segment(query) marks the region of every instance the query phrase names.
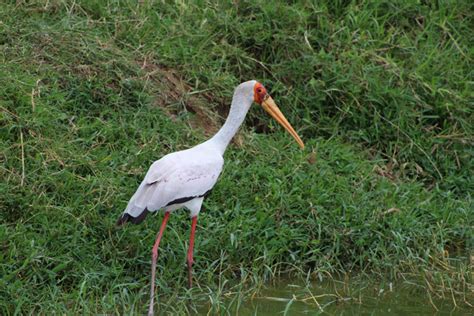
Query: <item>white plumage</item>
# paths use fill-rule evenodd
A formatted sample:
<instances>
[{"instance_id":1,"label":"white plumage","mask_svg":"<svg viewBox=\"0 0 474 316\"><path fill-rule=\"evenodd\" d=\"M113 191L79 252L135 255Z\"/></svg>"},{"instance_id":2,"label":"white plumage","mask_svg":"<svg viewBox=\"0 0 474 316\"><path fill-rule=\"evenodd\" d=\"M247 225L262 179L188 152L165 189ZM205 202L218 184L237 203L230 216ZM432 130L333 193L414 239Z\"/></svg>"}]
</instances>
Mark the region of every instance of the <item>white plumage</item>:
<instances>
[{"instance_id":1,"label":"white plumage","mask_svg":"<svg viewBox=\"0 0 474 316\"><path fill-rule=\"evenodd\" d=\"M206 142L190 149L172 153L165 156L152 164L140 186L130 200L124 212L134 217L139 217L145 209L152 212L167 207L166 211L172 211L182 207L188 208L191 213L191 217L198 215L205 194L209 192L215 184L222 170L224 161L221 152L210 142Z\"/></svg>"},{"instance_id":2,"label":"white plumage","mask_svg":"<svg viewBox=\"0 0 474 316\"><path fill-rule=\"evenodd\" d=\"M123 214L116 223L120 225L128 221L137 224L144 220L148 212L152 212L163 209L168 213L184 206L189 209L192 217L196 216L200 211L204 196L208 192L213 188L222 170L223 164L223 155L232 138L238 130L254 100L254 88L258 83L254 80L243 83L236 88L228 118L220 130L209 140L192 148L169 154L154 162L137 190L130 200Z\"/></svg>"}]
</instances>

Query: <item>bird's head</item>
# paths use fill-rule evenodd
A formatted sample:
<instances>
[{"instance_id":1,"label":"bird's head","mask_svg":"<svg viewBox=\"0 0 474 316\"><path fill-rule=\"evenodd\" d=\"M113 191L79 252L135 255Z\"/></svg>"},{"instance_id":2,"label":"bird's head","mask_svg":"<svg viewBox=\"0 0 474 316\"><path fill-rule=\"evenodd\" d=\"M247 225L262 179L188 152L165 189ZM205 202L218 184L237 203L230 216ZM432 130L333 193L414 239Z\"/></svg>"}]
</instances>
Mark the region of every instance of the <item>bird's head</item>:
<instances>
[{"instance_id":1,"label":"bird's head","mask_svg":"<svg viewBox=\"0 0 474 316\"><path fill-rule=\"evenodd\" d=\"M260 82L254 81L253 90L253 98L254 102L262 106L262 108L266 111L279 123L292 135L300 147L304 149L305 146L303 142L291 125L280 110L271 97L267 92L265 88Z\"/></svg>"}]
</instances>

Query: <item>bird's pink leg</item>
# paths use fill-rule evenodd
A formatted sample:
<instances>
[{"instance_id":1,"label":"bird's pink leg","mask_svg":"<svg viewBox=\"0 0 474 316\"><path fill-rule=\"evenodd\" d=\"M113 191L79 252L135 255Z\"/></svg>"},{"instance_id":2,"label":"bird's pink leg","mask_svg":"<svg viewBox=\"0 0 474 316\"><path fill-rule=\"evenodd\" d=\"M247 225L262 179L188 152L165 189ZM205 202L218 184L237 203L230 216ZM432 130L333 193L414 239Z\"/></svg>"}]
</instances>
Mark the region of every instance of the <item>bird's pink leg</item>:
<instances>
[{"instance_id":1,"label":"bird's pink leg","mask_svg":"<svg viewBox=\"0 0 474 316\"><path fill-rule=\"evenodd\" d=\"M151 288L151 294L149 310L148 315L151 316L153 315L154 299L155 279L156 263L158 256L158 248L165 228L170 214L170 212L166 212L163 219L159 232L157 235L152 251L152 267Z\"/></svg>"},{"instance_id":2,"label":"bird's pink leg","mask_svg":"<svg viewBox=\"0 0 474 316\"><path fill-rule=\"evenodd\" d=\"M193 256L194 242L194 238L197 221L197 216L193 216L195 217L192 217L192 224L191 229L190 242L187 256L188 266L188 283L190 289L192 286L192 272Z\"/></svg>"}]
</instances>

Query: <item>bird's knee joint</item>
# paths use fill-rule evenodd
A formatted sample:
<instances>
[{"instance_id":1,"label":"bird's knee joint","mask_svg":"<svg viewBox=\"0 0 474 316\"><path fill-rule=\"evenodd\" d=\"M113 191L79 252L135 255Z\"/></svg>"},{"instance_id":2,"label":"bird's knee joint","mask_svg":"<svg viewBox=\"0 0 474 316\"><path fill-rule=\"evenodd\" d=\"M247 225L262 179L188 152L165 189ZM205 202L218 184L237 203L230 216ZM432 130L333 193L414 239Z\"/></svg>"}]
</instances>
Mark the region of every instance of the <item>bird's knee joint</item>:
<instances>
[{"instance_id":1,"label":"bird's knee joint","mask_svg":"<svg viewBox=\"0 0 474 316\"><path fill-rule=\"evenodd\" d=\"M153 259L155 259L156 260L158 256L158 252L156 248L155 250L153 247L152 251L152 255Z\"/></svg>"}]
</instances>

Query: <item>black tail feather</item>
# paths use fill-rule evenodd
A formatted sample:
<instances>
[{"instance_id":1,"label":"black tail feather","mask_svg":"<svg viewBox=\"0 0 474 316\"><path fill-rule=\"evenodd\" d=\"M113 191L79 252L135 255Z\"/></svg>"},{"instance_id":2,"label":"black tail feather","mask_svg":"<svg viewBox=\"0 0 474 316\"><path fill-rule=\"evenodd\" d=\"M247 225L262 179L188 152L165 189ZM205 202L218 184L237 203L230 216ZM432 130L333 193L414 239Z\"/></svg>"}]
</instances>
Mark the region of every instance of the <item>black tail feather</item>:
<instances>
[{"instance_id":1,"label":"black tail feather","mask_svg":"<svg viewBox=\"0 0 474 316\"><path fill-rule=\"evenodd\" d=\"M139 224L145 219L149 212L147 208L143 209L145 210L139 215L140 216L134 217L127 213L124 213L118 220L116 224L116 226L121 226L128 222L132 222L134 224Z\"/></svg>"}]
</instances>

